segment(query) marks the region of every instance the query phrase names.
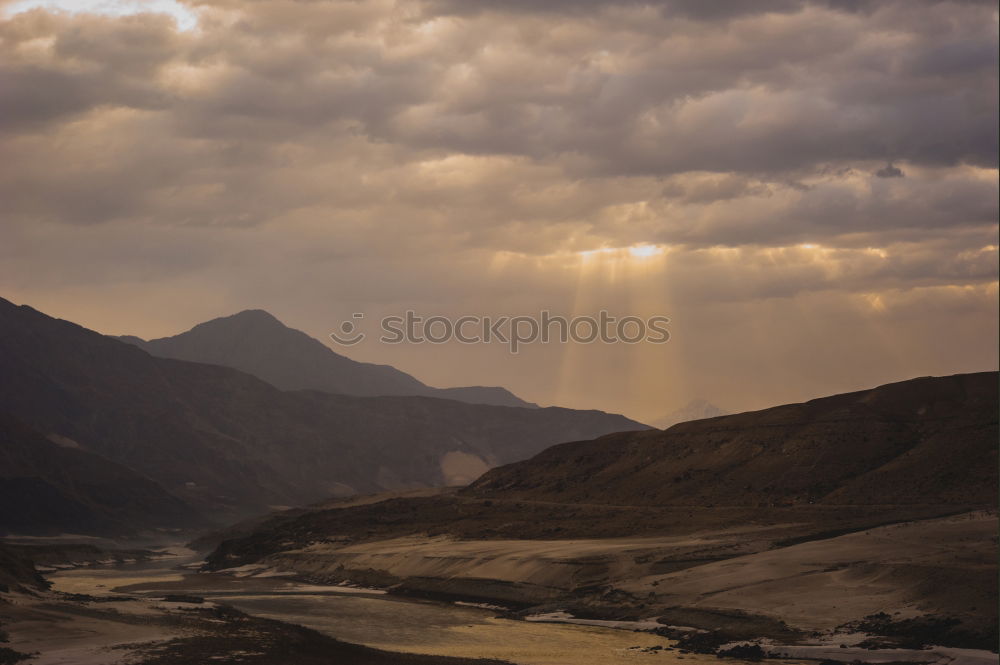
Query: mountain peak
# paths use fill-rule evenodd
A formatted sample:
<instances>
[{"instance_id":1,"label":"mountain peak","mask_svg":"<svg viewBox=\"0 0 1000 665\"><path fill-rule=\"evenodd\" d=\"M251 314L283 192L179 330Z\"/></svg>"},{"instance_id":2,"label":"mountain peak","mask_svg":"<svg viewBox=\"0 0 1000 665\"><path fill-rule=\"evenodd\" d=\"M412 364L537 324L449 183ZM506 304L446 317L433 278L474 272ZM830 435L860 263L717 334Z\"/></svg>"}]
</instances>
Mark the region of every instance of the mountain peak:
<instances>
[{"instance_id":1,"label":"mountain peak","mask_svg":"<svg viewBox=\"0 0 1000 665\"><path fill-rule=\"evenodd\" d=\"M193 344L197 340L214 345L235 343L239 338L253 344L283 344L299 342L299 336L305 337L305 334L288 327L273 315L262 309L248 309L226 316L216 318L197 324L189 330L171 338L163 338L152 341L161 346L167 344L168 340L184 340L184 344ZM204 363L208 359L190 358Z\"/></svg>"},{"instance_id":2,"label":"mountain peak","mask_svg":"<svg viewBox=\"0 0 1000 665\"><path fill-rule=\"evenodd\" d=\"M197 325L196 328L203 326L213 326L230 324L251 325L265 325L273 327L287 328L284 324L272 314L262 309L248 309L225 317L220 317Z\"/></svg>"},{"instance_id":3,"label":"mountain peak","mask_svg":"<svg viewBox=\"0 0 1000 665\"><path fill-rule=\"evenodd\" d=\"M261 319L262 320L276 321L280 322L277 318L265 310L256 308L241 311L227 318ZM223 319L227 317L219 317Z\"/></svg>"},{"instance_id":4,"label":"mountain peak","mask_svg":"<svg viewBox=\"0 0 1000 665\"><path fill-rule=\"evenodd\" d=\"M333 393L368 396L404 395L434 397L479 404L533 408L538 406L522 400L504 388L476 386L439 389L428 386L408 374L390 366L359 362L337 353L322 342L301 331L287 326L267 311L260 309L247 309L234 314L204 322L179 335L144 342L135 337L122 337L118 339L138 346L155 356L227 366L249 373L283 390L310 389Z\"/></svg>"}]
</instances>

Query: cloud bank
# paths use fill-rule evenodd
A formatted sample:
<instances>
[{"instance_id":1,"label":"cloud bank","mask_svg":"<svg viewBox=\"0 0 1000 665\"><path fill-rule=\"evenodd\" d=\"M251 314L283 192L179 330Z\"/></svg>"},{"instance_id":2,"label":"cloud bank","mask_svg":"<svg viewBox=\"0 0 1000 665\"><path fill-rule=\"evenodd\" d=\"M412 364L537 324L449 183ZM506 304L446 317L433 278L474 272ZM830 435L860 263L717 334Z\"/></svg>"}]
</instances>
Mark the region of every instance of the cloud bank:
<instances>
[{"instance_id":1,"label":"cloud bank","mask_svg":"<svg viewBox=\"0 0 1000 665\"><path fill-rule=\"evenodd\" d=\"M650 419L697 395L732 409L759 405L744 394L752 383L760 400L784 400L923 373L988 369L997 363L997 11L994 2L826 1L721 2L600 0L566 2L211 0L187 3L198 25L179 27L173 15L151 12L116 15L7 7L0 25L1 278L6 294L112 333L169 334L210 316L259 305L320 336L351 312L419 307L445 313L614 307L675 318L674 343L669 350L560 349L515 362L484 349L365 349L366 358L392 362L438 385L501 382L535 401L612 408ZM658 254L637 260L615 249L654 244ZM829 361L807 350L834 340Z\"/></svg>"}]
</instances>

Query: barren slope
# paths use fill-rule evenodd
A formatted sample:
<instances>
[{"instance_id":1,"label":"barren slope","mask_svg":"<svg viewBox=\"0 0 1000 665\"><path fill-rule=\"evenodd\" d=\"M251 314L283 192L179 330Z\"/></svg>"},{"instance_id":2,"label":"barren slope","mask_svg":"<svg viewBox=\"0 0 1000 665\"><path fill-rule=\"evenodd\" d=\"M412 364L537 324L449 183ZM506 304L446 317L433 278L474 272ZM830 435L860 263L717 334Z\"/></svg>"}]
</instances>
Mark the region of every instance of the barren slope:
<instances>
[{"instance_id":1,"label":"barren slope","mask_svg":"<svg viewBox=\"0 0 1000 665\"><path fill-rule=\"evenodd\" d=\"M995 371L946 377L927 377L770 409L679 424L667 430L614 434L591 441L556 445L531 459L489 471L468 489L471 494L573 503L580 502L626 505L726 505L759 506L807 504L896 505L900 504L967 505L997 505L998 376Z\"/></svg>"}]
</instances>

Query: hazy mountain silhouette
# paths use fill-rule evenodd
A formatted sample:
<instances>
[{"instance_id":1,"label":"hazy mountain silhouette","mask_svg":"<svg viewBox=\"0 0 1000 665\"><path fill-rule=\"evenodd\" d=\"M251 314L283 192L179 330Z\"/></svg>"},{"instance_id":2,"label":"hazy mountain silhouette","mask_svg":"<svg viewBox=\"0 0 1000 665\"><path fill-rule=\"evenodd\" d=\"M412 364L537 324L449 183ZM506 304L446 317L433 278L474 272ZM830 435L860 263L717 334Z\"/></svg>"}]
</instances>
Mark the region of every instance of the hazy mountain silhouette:
<instances>
[{"instance_id":1,"label":"hazy mountain silhouette","mask_svg":"<svg viewBox=\"0 0 1000 665\"><path fill-rule=\"evenodd\" d=\"M146 341L134 336L123 336L118 339L134 344L156 356L228 366L251 374L283 390L312 389L333 393L364 396L417 395L458 400L470 403L506 406L536 407L500 387L461 387L441 389L428 386L409 375L388 365L359 362L336 353L324 344L300 331L288 327L264 310L247 310L236 314L202 323L179 335Z\"/></svg>"},{"instance_id":2,"label":"hazy mountain silhouette","mask_svg":"<svg viewBox=\"0 0 1000 665\"><path fill-rule=\"evenodd\" d=\"M275 504L299 504L333 494L458 482L472 468L506 463L532 455L554 443L644 426L619 415L557 408L531 409L472 404L424 397L358 397L314 391L282 391L251 375L227 367L155 357L133 346L0 298L0 410L12 413L39 431L76 441L81 448L129 467L154 480L175 495L205 510L250 513Z\"/></svg>"},{"instance_id":3,"label":"hazy mountain silhouette","mask_svg":"<svg viewBox=\"0 0 1000 665\"><path fill-rule=\"evenodd\" d=\"M683 407L674 411L652 423L655 427L662 429L668 428L678 423L717 417L728 414L718 407L704 399L699 398L691 401Z\"/></svg>"}]
</instances>

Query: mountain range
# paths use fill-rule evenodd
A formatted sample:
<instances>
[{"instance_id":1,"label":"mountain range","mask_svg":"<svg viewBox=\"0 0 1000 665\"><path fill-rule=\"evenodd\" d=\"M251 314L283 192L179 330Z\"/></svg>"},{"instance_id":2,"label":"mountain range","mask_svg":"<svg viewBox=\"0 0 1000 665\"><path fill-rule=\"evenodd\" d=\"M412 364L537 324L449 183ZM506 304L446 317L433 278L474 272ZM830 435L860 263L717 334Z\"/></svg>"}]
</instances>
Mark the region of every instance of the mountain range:
<instances>
[{"instance_id":1,"label":"mountain range","mask_svg":"<svg viewBox=\"0 0 1000 665\"><path fill-rule=\"evenodd\" d=\"M676 535L712 527L780 523L788 537L909 518L947 515L959 510L994 507L997 501L998 373L986 373L920 378L862 391L752 412L678 424L666 431L652 430L616 433L590 440L555 445L528 459L492 469L464 489L432 496L392 497L355 506L322 506L277 516L256 532L223 544L216 557L246 563L272 548L296 548L304 540L389 538L431 533L464 538L577 538Z\"/></svg>"},{"instance_id":2,"label":"mountain range","mask_svg":"<svg viewBox=\"0 0 1000 665\"><path fill-rule=\"evenodd\" d=\"M31 440L69 442L80 452L100 457L153 482L164 492L194 508L198 514L228 519L256 513L275 505L296 505L337 494L468 482L490 467L526 458L555 443L646 426L616 414L558 408L523 408L464 403L456 400L416 396L363 397L310 390L283 390L242 371L217 365L156 357L134 346L0 298L0 409L36 432ZM37 487L40 497L52 494L45 471L26 467L18 481L24 487ZM0 447L20 451L25 434L13 427L0 438ZM150 513L142 520L129 519L132 526L173 526L160 514ZM113 503L127 500L125 494L108 499Z\"/></svg>"},{"instance_id":3,"label":"mountain range","mask_svg":"<svg viewBox=\"0 0 1000 665\"><path fill-rule=\"evenodd\" d=\"M264 310L247 310L236 314L204 322L181 334L147 341L135 336L122 336L117 339L136 345L154 356L232 367L253 375L282 390L314 389L330 393L364 396L382 396L399 395L436 397L472 403L534 408L538 405L523 400L501 387L476 386L472 387L437 388L427 386L412 376L388 365L359 362L336 353L324 344L300 331L288 327Z\"/></svg>"},{"instance_id":4,"label":"mountain range","mask_svg":"<svg viewBox=\"0 0 1000 665\"><path fill-rule=\"evenodd\" d=\"M525 617L559 611L562 616L643 619L654 617L683 648L711 653L722 645L761 638L765 645L825 636L835 656L840 634L874 633L885 637L884 645L930 644L995 650L997 642L996 536L998 408L998 373L927 377L765 410L680 423L666 430L615 433L591 440L558 444L529 459L490 470L468 487L432 494L379 496L280 513L230 530L207 558L207 570L224 570L239 566L295 573L319 582L376 585L404 594L504 605Z\"/></svg>"}]
</instances>

